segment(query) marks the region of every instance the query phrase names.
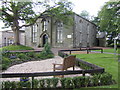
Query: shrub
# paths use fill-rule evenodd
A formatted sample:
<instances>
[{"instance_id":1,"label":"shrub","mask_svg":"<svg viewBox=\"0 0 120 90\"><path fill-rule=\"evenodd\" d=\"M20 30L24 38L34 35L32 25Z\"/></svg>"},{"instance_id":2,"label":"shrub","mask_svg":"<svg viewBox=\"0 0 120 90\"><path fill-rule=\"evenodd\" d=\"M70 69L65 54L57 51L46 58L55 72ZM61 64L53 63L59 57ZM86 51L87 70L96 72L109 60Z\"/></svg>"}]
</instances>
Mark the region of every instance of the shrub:
<instances>
[{"instance_id":1,"label":"shrub","mask_svg":"<svg viewBox=\"0 0 120 90\"><path fill-rule=\"evenodd\" d=\"M34 84L34 88L56 88L59 80L61 85L60 89L61 88L76 88L85 87L92 86L107 85L113 84L115 83L113 79L112 80L112 75L108 73L105 73L101 74L97 74L91 77L86 76L82 76L70 78L50 78L38 80L35 79L33 82ZM29 81L23 82L25 81L21 81L17 83L18 82L14 82L6 81L7 82L2 82L2 87L5 88L16 88L14 87L21 88L25 87L29 88L31 87L31 83Z\"/></svg>"},{"instance_id":2,"label":"shrub","mask_svg":"<svg viewBox=\"0 0 120 90\"><path fill-rule=\"evenodd\" d=\"M25 54L29 57L30 57L34 58L35 56L35 52L29 52Z\"/></svg>"},{"instance_id":3,"label":"shrub","mask_svg":"<svg viewBox=\"0 0 120 90\"><path fill-rule=\"evenodd\" d=\"M39 86L39 81L36 79L33 80L34 87L33 85L34 88L38 88Z\"/></svg>"},{"instance_id":4,"label":"shrub","mask_svg":"<svg viewBox=\"0 0 120 90\"><path fill-rule=\"evenodd\" d=\"M35 50L32 48L27 46L21 45L12 45L8 46L2 47L3 50L10 50L8 51L17 50Z\"/></svg>"},{"instance_id":5,"label":"shrub","mask_svg":"<svg viewBox=\"0 0 120 90\"><path fill-rule=\"evenodd\" d=\"M113 79L112 80L112 75L108 73L105 73L101 74L99 78L101 85L109 85L115 83Z\"/></svg>"},{"instance_id":6,"label":"shrub","mask_svg":"<svg viewBox=\"0 0 120 90\"><path fill-rule=\"evenodd\" d=\"M98 86L100 84L100 80L99 79L101 74L94 74L91 82L91 87L93 85L94 86Z\"/></svg>"},{"instance_id":7,"label":"shrub","mask_svg":"<svg viewBox=\"0 0 120 90\"><path fill-rule=\"evenodd\" d=\"M46 81L46 87L49 88L51 87L51 79L47 78L49 79L44 80Z\"/></svg>"},{"instance_id":8,"label":"shrub","mask_svg":"<svg viewBox=\"0 0 120 90\"><path fill-rule=\"evenodd\" d=\"M27 61L31 60L31 57L27 56L25 55L27 54L21 53L16 56L23 61Z\"/></svg>"},{"instance_id":9,"label":"shrub","mask_svg":"<svg viewBox=\"0 0 120 90\"><path fill-rule=\"evenodd\" d=\"M72 85L74 85L72 81L72 78L66 78L64 82L65 86L65 88L73 88L74 86Z\"/></svg>"},{"instance_id":10,"label":"shrub","mask_svg":"<svg viewBox=\"0 0 120 90\"><path fill-rule=\"evenodd\" d=\"M30 88L31 88L31 84L30 81L27 81L23 82L25 81L21 81L17 83L17 87L20 88L25 88L23 87Z\"/></svg>"},{"instance_id":11,"label":"shrub","mask_svg":"<svg viewBox=\"0 0 120 90\"><path fill-rule=\"evenodd\" d=\"M52 53L50 45L47 43L46 43L42 52L41 51L39 55L41 56L38 56L42 59L53 58L54 56L54 54Z\"/></svg>"},{"instance_id":12,"label":"shrub","mask_svg":"<svg viewBox=\"0 0 120 90\"><path fill-rule=\"evenodd\" d=\"M62 78L60 79L61 85L62 86L60 87L65 88L65 82L66 78Z\"/></svg>"},{"instance_id":13,"label":"shrub","mask_svg":"<svg viewBox=\"0 0 120 90\"><path fill-rule=\"evenodd\" d=\"M45 79L41 79L40 81L39 79L40 84L40 88L45 88Z\"/></svg>"},{"instance_id":14,"label":"shrub","mask_svg":"<svg viewBox=\"0 0 120 90\"><path fill-rule=\"evenodd\" d=\"M3 57L2 58L2 70L4 70L8 68L10 66L11 62L9 58Z\"/></svg>"},{"instance_id":15,"label":"shrub","mask_svg":"<svg viewBox=\"0 0 120 90\"><path fill-rule=\"evenodd\" d=\"M21 59L25 59L26 57L26 55L22 53L18 54L17 57Z\"/></svg>"},{"instance_id":16,"label":"shrub","mask_svg":"<svg viewBox=\"0 0 120 90\"><path fill-rule=\"evenodd\" d=\"M58 83L59 78L58 80L58 78L53 78L51 79L52 87L55 88L56 88Z\"/></svg>"},{"instance_id":17,"label":"shrub","mask_svg":"<svg viewBox=\"0 0 120 90\"><path fill-rule=\"evenodd\" d=\"M39 52L41 53L37 53L36 56L36 57L40 59L44 59L53 58L54 56L54 54L47 54L47 55L43 52Z\"/></svg>"},{"instance_id":18,"label":"shrub","mask_svg":"<svg viewBox=\"0 0 120 90\"><path fill-rule=\"evenodd\" d=\"M82 86L81 85L80 77L73 77L72 82L73 80L74 88L78 88Z\"/></svg>"}]
</instances>

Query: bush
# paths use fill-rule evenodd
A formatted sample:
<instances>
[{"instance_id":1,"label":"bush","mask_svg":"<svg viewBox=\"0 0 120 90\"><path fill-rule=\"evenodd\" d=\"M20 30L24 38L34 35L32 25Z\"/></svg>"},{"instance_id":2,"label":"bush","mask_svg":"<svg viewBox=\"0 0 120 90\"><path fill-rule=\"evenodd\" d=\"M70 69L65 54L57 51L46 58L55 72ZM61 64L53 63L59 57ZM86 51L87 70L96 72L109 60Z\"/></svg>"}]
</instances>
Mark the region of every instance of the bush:
<instances>
[{"instance_id":1,"label":"bush","mask_svg":"<svg viewBox=\"0 0 120 90\"><path fill-rule=\"evenodd\" d=\"M84 62L76 61L76 65L83 69L87 70L92 69L94 69L92 67L88 66L89 65L82 63Z\"/></svg>"},{"instance_id":2,"label":"bush","mask_svg":"<svg viewBox=\"0 0 120 90\"><path fill-rule=\"evenodd\" d=\"M100 80L101 85L109 85L115 83L113 79L112 80L112 75L108 73L103 73L105 74L101 74L99 78Z\"/></svg>"},{"instance_id":3,"label":"bush","mask_svg":"<svg viewBox=\"0 0 120 90\"><path fill-rule=\"evenodd\" d=\"M43 51L37 54L36 55L37 58L44 59L53 58L54 56L54 54L52 53L50 45L47 43L46 43L44 47Z\"/></svg>"},{"instance_id":4,"label":"bush","mask_svg":"<svg viewBox=\"0 0 120 90\"><path fill-rule=\"evenodd\" d=\"M33 58L35 58L35 52L30 52L26 53L27 56Z\"/></svg>"},{"instance_id":5,"label":"bush","mask_svg":"<svg viewBox=\"0 0 120 90\"><path fill-rule=\"evenodd\" d=\"M25 59L26 57L26 55L22 53L18 54L17 57L21 59Z\"/></svg>"},{"instance_id":6,"label":"bush","mask_svg":"<svg viewBox=\"0 0 120 90\"><path fill-rule=\"evenodd\" d=\"M65 82L66 78L62 78L60 79L61 85L62 86L60 87L65 88Z\"/></svg>"},{"instance_id":7,"label":"bush","mask_svg":"<svg viewBox=\"0 0 120 90\"><path fill-rule=\"evenodd\" d=\"M6 50L10 51L15 50L35 50L32 48L27 46L21 45L12 45L8 46L2 47L2 50Z\"/></svg>"},{"instance_id":8,"label":"bush","mask_svg":"<svg viewBox=\"0 0 120 90\"><path fill-rule=\"evenodd\" d=\"M51 79L52 87L55 88L56 88L58 83L59 78L58 80L58 78L53 78Z\"/></svg>"},{"instance_id":9,"label":"bush","mask_svg":"<svg viewBox=\"0 0 120 90\"><path fill-rule=\"evenodd\" d=\"M80 77L73 77L72 82L73 80L74 88L80 88L81 86L81 84Z\"/></svg>"},{"instance_id":10,"label":"bush","mask_svg":"<svg viewBox=\"0 0 120 90\"><path fill-rule=\"evenodd\" d=\"M108 73L104 73L102 74L97 74L91 77L86 76L82 76L70 78L50 78L38 80L35 79L33 82L34 84L34 88L58 88L57 87L58 82L59 81L61 82L59 83L61 86L62 87L58 87L59 88L77 88L84 87L93 86L108 85L113 84L115 83L113 79L112 80L112 75ZM14 87L20 88L24 87L31 88L31 83L29 81L23 82L25 81L21 81L17 83L18 82L14 82L6 81L7 82L3 82L2 85L3 88L16 88Z\"/></svg>"},{"instance_id":11,"label":"bush","mask_svg":"<svg viewBox=\"0 0 120 90\"><path fill-rule=\"evenodd\" d=\"M65 88L73 88L74 86L72 85L74 85L72 81L72 78L66 78L64 82L65 86Z\"/></svg>"},{"instance_id":12,"label":"bush","mask_svg":"<svg viewBox=\"0 0 120 90\"><path fill-rule=\"evenodd\" d=\"M26 88L24 87L28 88L31 88L31 84L30 81L27 81L23 82L25 81L21 81L17 83L17 88Z\"/></svg>"},{"instance_id":13,"label":"bush","mask_svg":"<svg viewBox=\"0 0 120 90\"><path fill-rule=\"evenodd\" d=\"M21 53L16 56L23 61L30 61L31 59L32 58L23 53Z\"/></svg>"},{"instance_id":14,"label":"bush","mask_svg":"<svg viewBox=\"0 0 120 90\"><path fill-rule=\"evenodd\" d=\"M49 78L45 80L46 82L46 87L49 88L51 87L51 79Z\"/></svg>"},{"instance_id":15,"label":"bush","mask_svg":"<svg viewBox=\"0 0 120 90\"><path fill-rule=\"evenodd\" d=\"M36 79L33 80L34 86L33 87L35 88L39 88L39 81Z\"/></svg>"},{"instance_id":16,"label":"bush","mask_svg":"<svg viewBox=\"0 0 120 90\"><path fill-rule=\"evenodd\" d=\"M45 88L45 79L41 79L40 81L39 79L40 84L40 88Z\"/></svg>"},{"instance_id":17,"label":"bush","mask_svg":"<svg viewBox=\"0 0 120 90\"><path fill-rule=\"evenodd\" d=\"M10 59L5 57L2 57L2 70L6 70L10 65L11 63Z\"/></svg>"}]
</instances>

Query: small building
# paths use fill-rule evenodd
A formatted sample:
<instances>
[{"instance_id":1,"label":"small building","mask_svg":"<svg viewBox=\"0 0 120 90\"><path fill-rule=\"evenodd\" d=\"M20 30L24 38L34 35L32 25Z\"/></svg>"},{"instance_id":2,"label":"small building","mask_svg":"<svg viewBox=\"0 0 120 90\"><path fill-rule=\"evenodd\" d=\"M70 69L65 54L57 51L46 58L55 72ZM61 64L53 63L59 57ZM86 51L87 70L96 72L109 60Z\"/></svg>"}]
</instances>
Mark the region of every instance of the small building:
<instances>
[{"instance_id":1,"label":"small building","mask_svg":"<svg viewBox=\"0 0 120 90\"><path fill-rule=\"evenodd\" d=\"M97 35L98 42L98 46L105 47L107 45L106 40L106 32L98 32Z\"/></svg>"},{"instance_id":2,"label":"small building","mask_svg":"<svg viewBox=\"0 0 120 90\"><path fill-rule=\"evenodd\" d=\"M6 46L10 45L14 43L14 34L12 30L9 30L5 29L1 31L0 32L0 47ZM20 30L20 44L25 45L25 31L24 30Z\"/></svg>"},{"instance_id":3,"label":"small building","mask_svg":"<svg viewBox=\"0 0 120 90\"><path fill-rule=\"evenodd\" d=\"M36 23L32 26L26 28L25 32L26 36L25 44L28 46L35 47L43 47L47 40L49 42L52 47L66 47L71 48L84 47L91 46L89 47L95 46L97 45L96 41L97 27L95 24L87 20L76 14L72 15L71 18L73 18L73 25L68 26L64 24L63 23L63 22L58 21L53 17L42 18L38 19Z\"/></svg>"}]
</instances>

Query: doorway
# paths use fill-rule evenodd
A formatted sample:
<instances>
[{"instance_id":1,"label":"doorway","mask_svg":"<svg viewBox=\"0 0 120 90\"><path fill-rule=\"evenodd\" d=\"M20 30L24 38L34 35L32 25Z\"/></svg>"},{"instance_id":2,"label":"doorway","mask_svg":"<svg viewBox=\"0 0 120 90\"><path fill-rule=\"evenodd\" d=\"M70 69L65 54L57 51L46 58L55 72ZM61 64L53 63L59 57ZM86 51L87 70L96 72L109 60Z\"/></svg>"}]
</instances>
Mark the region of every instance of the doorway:
<instances>
[{"instance_id":1,"label":"doorway","mask_svg":"<svg viewBox=\"0 0 120 90\"><path fill-rule=\"evenodd\" d=\"M46 43L47 41L48 43L48 37L45 33L45 35L43 35L43 46L42 44L43 48Z\"/></svg>"}]
</instances>

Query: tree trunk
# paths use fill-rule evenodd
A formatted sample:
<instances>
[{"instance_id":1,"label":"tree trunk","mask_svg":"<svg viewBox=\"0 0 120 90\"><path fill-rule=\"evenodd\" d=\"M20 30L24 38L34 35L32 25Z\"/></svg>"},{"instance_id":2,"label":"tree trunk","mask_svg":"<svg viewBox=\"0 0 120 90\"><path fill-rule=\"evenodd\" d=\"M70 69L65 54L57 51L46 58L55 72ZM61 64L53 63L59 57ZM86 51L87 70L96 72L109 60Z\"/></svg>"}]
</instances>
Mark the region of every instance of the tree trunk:
<instances>
[{"instance_id":1,"label":"tree trunk","mask_svg":"<svg viewBox=\"0 0 120 90\"><path fill-rule=\"evenodd\" d=\"M19 34L19 29L13 28L12 29L12 30L14 34L14 45L20 45L20 41Z\"/></svg>"}]
</instances>

